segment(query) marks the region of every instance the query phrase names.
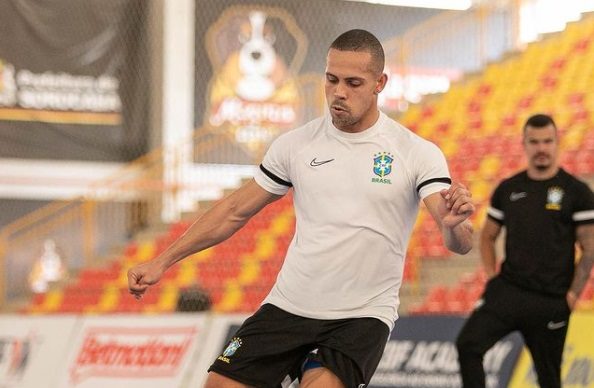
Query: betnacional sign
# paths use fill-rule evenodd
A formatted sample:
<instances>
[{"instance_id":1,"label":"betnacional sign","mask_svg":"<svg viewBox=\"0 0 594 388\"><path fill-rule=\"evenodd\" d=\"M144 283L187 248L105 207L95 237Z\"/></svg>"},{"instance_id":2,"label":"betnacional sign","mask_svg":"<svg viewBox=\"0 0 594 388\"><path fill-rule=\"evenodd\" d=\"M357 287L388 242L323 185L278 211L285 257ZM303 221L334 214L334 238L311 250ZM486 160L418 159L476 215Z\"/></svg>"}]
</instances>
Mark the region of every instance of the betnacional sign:
<instances>
[{"instance_id":1,"label":"betnacional sign","mask_svg":"<svg viewBox=\"0 0 594 388\"><path fill-rule=\"evenodd\" d=\"M210 366L226 347L229 340L235 333L241 324L248 318L248 314L222 314L211 316L208 334L206 339L198 349L198 357L193 367L193 375L189 387L203 387L207 377L207 371Z\"/></svg>"},{"instance_id":2,"label":"betnacional sign","mask_svg":"<svg viewBox=\"0 0 594 388\"><path fill-rule=\"evenodd\" d=\"M196 349L204 337L205 329L204 315L189 314L187 315L171 315L122 317L89 317L85 319L78 336L74 340L59 386L64 387L98 388L118 386L150 388L165 387L178 387L186 374Z\"/></svg>"}]
</instances>

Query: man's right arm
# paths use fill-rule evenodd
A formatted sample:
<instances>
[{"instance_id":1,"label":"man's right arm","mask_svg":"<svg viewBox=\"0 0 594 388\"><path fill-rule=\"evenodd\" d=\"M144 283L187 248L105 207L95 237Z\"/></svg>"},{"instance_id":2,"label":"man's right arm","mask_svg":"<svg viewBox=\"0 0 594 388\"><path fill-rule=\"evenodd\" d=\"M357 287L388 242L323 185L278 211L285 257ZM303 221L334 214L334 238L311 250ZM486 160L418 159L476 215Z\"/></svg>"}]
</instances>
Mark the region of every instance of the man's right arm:
<instances>
[{"instance_id":1,"label":"man's right arm","mask_svg":"<svg viewBox=\"0 0 594 388\"><path fill-rule=\"evenodd\" d=\"M128 271L128 283L130 292L139 299L150 285L157 283L167 269L177 262L188 256L213 246L227 239L248 222L250 218L268 204L277 200L283 196L270 193L257 184L254 179L246 184L216 204L191 225L187 231L162 253L152 260L134 267Z\"/></svg>"},{"instance_id":2,"label":"man's right arm","mask_svg":"<svg viewBox=\"0 0 594 388\"><path fill-rule=\"evenodd\" d=\"M499 236L501 229L501 225L489 218L487 218L480 234L480 248L481 258L486 274L489 279L496 275L497 269L497 259L495 245L498 236Z\"/></svg>"}]
</instances>

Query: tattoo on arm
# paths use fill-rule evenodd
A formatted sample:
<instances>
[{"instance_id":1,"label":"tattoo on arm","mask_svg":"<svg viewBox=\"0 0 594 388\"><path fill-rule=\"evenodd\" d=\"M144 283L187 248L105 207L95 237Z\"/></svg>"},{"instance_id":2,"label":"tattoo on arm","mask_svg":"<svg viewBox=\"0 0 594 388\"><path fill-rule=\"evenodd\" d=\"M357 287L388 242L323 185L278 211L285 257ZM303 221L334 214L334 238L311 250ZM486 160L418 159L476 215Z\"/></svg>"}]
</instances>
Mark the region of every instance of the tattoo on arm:
<instances>
[{"instance_id":1,"label":"tattoo on arm","mask_svg":"<svg viewBox=\"0 0 594 388\"><path fill-rule=\"evenodd\" d=\"M577 240L582 250L581 258L576 267L574 276L570 291L574 293L578 298L589 279L592 268L594 264L594 224L588 224L586 225L582 225L577 228Z\"/></svg>"}]
</instances>

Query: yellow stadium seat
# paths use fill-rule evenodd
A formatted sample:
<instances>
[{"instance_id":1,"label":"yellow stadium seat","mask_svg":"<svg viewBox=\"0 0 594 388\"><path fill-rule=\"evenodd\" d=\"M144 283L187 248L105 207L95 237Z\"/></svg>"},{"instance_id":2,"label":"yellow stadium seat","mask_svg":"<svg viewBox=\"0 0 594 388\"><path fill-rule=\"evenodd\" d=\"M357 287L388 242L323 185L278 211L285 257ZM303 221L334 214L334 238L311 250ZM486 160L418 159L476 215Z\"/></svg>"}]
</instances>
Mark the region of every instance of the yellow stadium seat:
<instances>
[{"instance_id":1,"label":"yellow stadium seat","mask_svg":"<svg viewBox=\"0 0 594 388\"><path fill-rule=\"evenodd\" d=\"M114 310L117 305L119 298L119 288L116 286L108 286L104 288L102 295L96 308L96 312L109 312Z\"/></svg>"},{"instance_id":2,"label":"yellow stadium seat","mask_svg":"<svg viewBox=\"0 0 594 388\"><path fill-rule=\"evenodd\" d=\"M63 290L59 289L57 290L51 290L47 292L44 303L41 307L41 312L53 312L57 310L62 302L63 298Z\"/></svg>"},{"instance_id":3,"label":"yellow stadium seat","mask_svg":"<svg viewBox=\"0 0 594 388\"><path fill-rule=\"evenodd\" d=\"M196 265L191 261L187 261L185 260L180 263L180 269L177 277L174 282L178 287L185 287L190 286L196 283Z\"/></svg>"},{"instance_id":4,"label":"yellow stadium seat","mask_svg":"<svg viewBox=\"0 0 594 388\"><path fill-rule=\"evenodd\" d=\"M501 165L501 155L487 155L481 162L479 168L479 172L480 176L483 179L488 181L493 179L494 177L498 176Z\"/></svg>"},{"instance_id":5,"label":"yellow stadium seat","mask_svg":"<svg viewBox=\"0 0 594 388\"><path fill-rule=\"evenodd\" d=\"M236 311L241 302L243 297L243 293L241 288L238 284L231 280L226 286L223 296L220 301L213 306L213 309L218 312L227 312Z\"/></svg>"},{"instance_id":6,"label":"yellow stadium seat","mask_svg":"<svg viewBox=\"0 0 594 388\"><path fill-rule=\"evenodd\" d=\"M473 181L470 186L470 190L473 196L474 201L478 204L480 204L488 200L491 190L491 184L484 180L480 180L476 179L478 180Z\"/></svg>"},{"instance_id":7,"label":"yellow stadium seat","mask_svg":"<svg viewBox=\"0 0 594 388\"><path fill-rule=\"evenodd\" d=\"M246 284L250 284L256 281L260 274L261 265L259 260L252 258L244 258L242 261L241 268L239 276L237 280L239 284L245 285Z\"/></svg>"},{"instance_id":8,"label":"yellow stadium seat","mask_svg":"<svg viewBox=\"0 0 594 388\"><path fill-rule=\"evenodd\" d=\"M153 257L154 257L155 251L155 242L153 241L147 241L139 244L137 253L134 261L141 262L147 261Z\"/></svg>"},{"instance_id":9,"label":"yellow stadium seat","mask_svg":"<svg viewBox=\"0 0 594 388\"><path fill-rule=\"evenodd\" d=\"M176 310L177 302L179 295L179 287L171 286L163 289L157 303L157 308L158 312L172 312Z\"/></svg>"}]
</instances>

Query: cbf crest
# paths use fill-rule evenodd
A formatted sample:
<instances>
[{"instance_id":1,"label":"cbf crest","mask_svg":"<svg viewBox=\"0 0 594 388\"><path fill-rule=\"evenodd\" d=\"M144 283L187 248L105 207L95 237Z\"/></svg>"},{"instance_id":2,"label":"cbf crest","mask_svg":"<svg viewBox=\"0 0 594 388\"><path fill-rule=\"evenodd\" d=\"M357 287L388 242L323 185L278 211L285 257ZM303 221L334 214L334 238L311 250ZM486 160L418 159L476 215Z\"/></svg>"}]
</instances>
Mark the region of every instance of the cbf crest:
<instances>
[{"instance_id":1,"label":"cbf crest","mask_svg":"<svg viewBox=\"0 0 594 388\"><path fill-rule=\"evenodd\" d=\"M554 186L549 188L547 193L547 197L546 210L561 210L561 205L564 194L562 187Z\"/></svg>"},{"instance_id":2,"label":"cbf crest","mask_svg":"<svg viewBox=\"0 0 594 388\"><path fill-rule=\"evenodd\" d=\"M240 348L242 344L242 340L238 337L233 337L221 356L217 357L219 358L217 359L227 363L231 363L230 362L229 356L230 357L235 354L236 351Z\"/></svg>"},{"instance_id":3,"label":"cbf crest","mask_svg":"<svg viewBox=\"0 0 594 388\"><path fill-rule=\"evenodd\" d=\"M391 180L386 178L392 171L394 159L393 155L389 153L385 152L381 152L374 155L373 162L373 171L379 178L374 177L372 180L373 183L378 183L391 184Z\"/></svg>"}]
</instances>

